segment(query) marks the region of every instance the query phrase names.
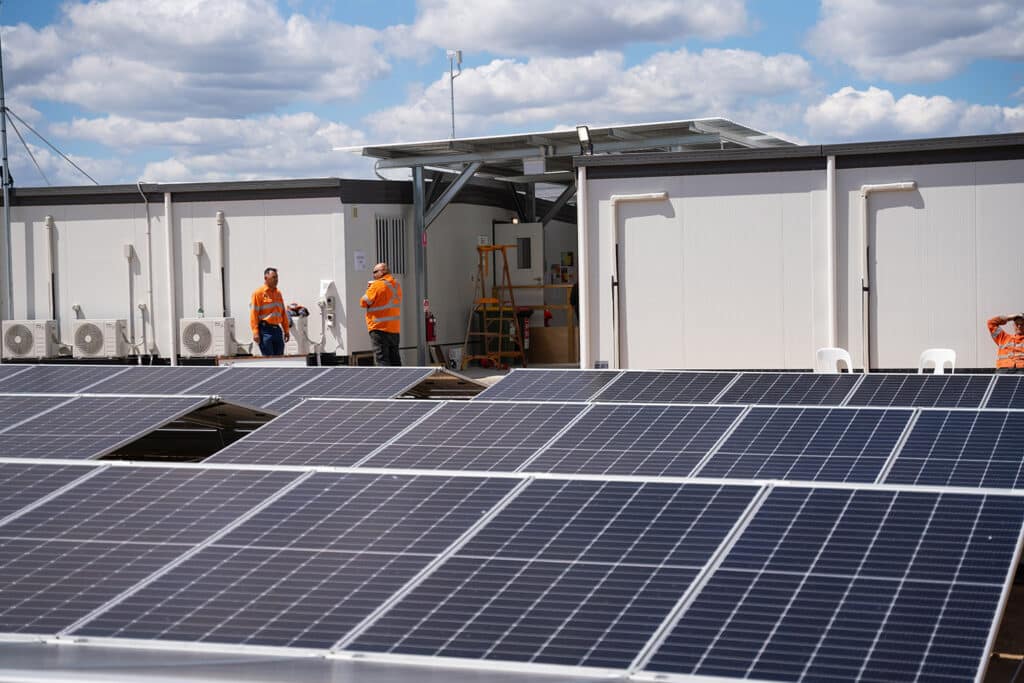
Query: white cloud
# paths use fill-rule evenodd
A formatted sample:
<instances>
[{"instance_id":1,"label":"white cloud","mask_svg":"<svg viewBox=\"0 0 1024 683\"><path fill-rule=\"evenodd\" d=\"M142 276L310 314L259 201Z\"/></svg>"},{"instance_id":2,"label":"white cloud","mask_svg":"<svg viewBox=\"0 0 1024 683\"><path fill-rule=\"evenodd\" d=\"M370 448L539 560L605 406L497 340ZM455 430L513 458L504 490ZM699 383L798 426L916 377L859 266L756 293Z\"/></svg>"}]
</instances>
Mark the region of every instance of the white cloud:
<instances>
[{"instance_id":1,"label":"white cloud","mask_svg":"<svg viewBox=\"0 0 1024 683\"><path fill-rule=\"evenodd\" d=\"M1024 107L1008 107L975 105L941 96L925 97L909 93L897 99L889 90L871 87L862 92L847 85L806 110L805 120L812 135L824 142L843 140L937 136L1024 131Z\"/></svg>"},{"instance_id":2,"label":"white cloud","mask_svg":"<svg viewBox=\"0 0 1024 683\"><path fill-rule=\"evenodd\" d=\"M751 51L707 49L697 54L684 50L658 53L637 66L626 68L621 53L605 51L582 57L542 57L523 62L507 59L495 60L482 66L465 70L455 83L457 135L493 134L502 130L532 130L552 128L555 122L617 123L716 116L753 111L796 114L789 108L779 106L772 98L796 95L813 84L810 65L798 55L765 56ZM382 140L447 138L450 112L448 78L444 76L413 94L405 104L376 113L367 120Z\"/></svg>"},{"instance_id":3,"label":"white cloud","mask_svg":"<svg viewBox=\"0 0 1024 683\"><path fill-rule=\"evenodd\" d=\"M46 177L41 175L20 142L13 138L10 150L11 170L16 187L44 186L48 183L55 186L91 184L90 180L72 167L68 162L49 149L27 140L27 144ZM99 158L69 153L70 158L87 173L98 182L105 183L120 182L128 171L128 165L120 158Z\"/></svg>"},{"instance_id":4,"label":"white cloud","mask_svg":"<svg viewBox=\"0 0 1024 683\"><path fill-rule=\"evenodd\" d=\"M987 58L1024 59L1024 5L1018 0L985 0L981 2L965 2L956 0L822 0L822 17L810 33L808 43L814 54L851 65L862 78L881 78L896 82L943 79L954 75L972 61Z\"/></svg>"},{"instance_id":5,"label":"white cloud","mask_svg":"<svg viewBox=\"0 0 1024 683\"><path fill-rule=\"evenodd\" d=\"M325 121L310 113L240 120L186 120L139 126L136 141L140 144L160 144L161 140L172 140L172 152L167 158L147 164L141 173L141 177L165 182L329 176L368 177L372 167L366 159L350 154L333 151L333 147L365 144L362 132L344 125ZM101 141L113 136L124 126L132 127L132 122L99 120L76 123L78 131Z\"/></svg>"},{"instance_id":6,"label":"white cloud","mask_svg":"<svg viewBox=\"0 0 1024 683\"><path fill-rule=\"evenodd\" d=\"M553 3L548 0L421 0L419 13L411 33L420 41L443 48L453 48L504 55L545 54L585 54L600 49L611 49L633 42L659 42L676 41L689 37L715 39L745 31L748 21L744 0L720 0L714 3L703 0L636 0L626 3L616 0Z\"/></svg>"},{"instance_id":7,"label":"white cloud","mask_svg":"<svg viewBox=\"0 0 1024 683\"><path fill-rule=\"evenodd\" d=\"M270 0L97 0L87 3L66 3L62 22L39 30L20 24L4 32L11 64L8 82L12 93L22 99L64 102L94 111L170 119L186 114L205 116L243 115L270 111L295 100L332 101L357 97L368 81L386 75L390 68L377 43L381 35L372 29L325 21L313 21L298 13L284 18Z\"/></svg>"}]
</instances>

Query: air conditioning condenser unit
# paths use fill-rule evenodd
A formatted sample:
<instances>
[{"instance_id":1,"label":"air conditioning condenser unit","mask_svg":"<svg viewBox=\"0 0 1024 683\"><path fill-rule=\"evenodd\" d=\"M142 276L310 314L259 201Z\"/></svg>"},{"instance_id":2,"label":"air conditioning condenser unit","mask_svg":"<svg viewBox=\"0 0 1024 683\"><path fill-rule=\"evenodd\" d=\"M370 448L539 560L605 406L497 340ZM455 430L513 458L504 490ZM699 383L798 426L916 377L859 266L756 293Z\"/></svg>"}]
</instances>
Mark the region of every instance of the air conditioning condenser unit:
<instances>
[{"instance_id":1,"label":"air conditioning condenser unit","mask_svg":"<svg viewBox=\"0 0 1024 683\"><path fill-rule=\"evenodd\" d=\"M111 319L93 320L85 319L73 321L73 357L78 358L123 358L130 354L130 346L126 332L127 322L123 319Z\"/></svg>"},{"instance_id":2,"label":"air conditioning condenser unit","mask_svg":"<svg viewBox=\"0 0 1024 683\"><path fill-rule=\"evenodd\" d=\"M182 318L179 326L180 344L180 354L184 357L210 357L235 356L236 345L234 341L234 318Z\"/></svg>"},{"instance_id":3,"label":"air conditioning condenser unit","mask_svg":"<svg viewBox=\"0 0 1024 683\"><path fill-rule=\"evenodd\" d=\"M56 337L56 320L4 320L2 324L3 347L2 354L4 359L52 358L58 355L59 347L59 342Z\"/></svg>"}]
</instances>

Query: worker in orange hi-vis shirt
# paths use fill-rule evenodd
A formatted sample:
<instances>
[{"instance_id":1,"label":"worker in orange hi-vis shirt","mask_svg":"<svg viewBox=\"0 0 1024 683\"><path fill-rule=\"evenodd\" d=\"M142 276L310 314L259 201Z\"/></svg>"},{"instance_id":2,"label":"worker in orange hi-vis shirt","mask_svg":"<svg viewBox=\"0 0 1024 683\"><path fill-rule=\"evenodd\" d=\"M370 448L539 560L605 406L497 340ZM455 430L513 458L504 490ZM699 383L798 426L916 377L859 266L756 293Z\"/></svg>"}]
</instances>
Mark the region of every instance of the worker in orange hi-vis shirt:
<instances>
[{"instance_id":1,"label":"worker in orange hi-vis shirt","mask_svg":"<svg viewBox=\"0 0 1024 683\"><path fill-rule=\"evenodd\" d=\"M264 284L253 292L250 305L250 324L254 341L258 344L262 355L267 356L284 355L284 344L290 339L290 325L282 295L278 287L278 273L276 268L269 267L264 270Z\"/></svg>"},{"instance_id":2,"label":"worker in orange hi-vis shirt","mask_svg":"<svg viewBox=\"0 0 1024 683\"><path fill-rule=\"evenodd\" d=\"M367 328L373 345L376 366L401 366L399 349L400 313L402 300L401 286L390 273L388 265L382 262L373 267L373 280L369 281L366 293L360 300L361 307L365 308Z\"/></svg>"},{"instance_id":3,"label":"worker in orange hi-vis shirt","mask_svg":"<svg viewBox=\"0 0 1024 683\"><path fill-rule=\"evenodd\" d=\"M996 373L1024 373L1024 312L1011 315L993 317L986 322L992 338L998 347L996 365ZM1015 324L1015 334L1010 334L1000 328L1012 320Z\"/></svg>"}]
</instances>

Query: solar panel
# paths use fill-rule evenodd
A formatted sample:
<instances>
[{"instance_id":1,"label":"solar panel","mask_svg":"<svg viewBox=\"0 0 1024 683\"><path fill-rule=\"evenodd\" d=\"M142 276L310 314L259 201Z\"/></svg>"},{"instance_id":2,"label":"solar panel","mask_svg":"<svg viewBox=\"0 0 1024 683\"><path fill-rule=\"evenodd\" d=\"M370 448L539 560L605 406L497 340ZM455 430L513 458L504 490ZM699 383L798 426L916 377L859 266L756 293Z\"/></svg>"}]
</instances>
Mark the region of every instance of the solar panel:
<instances>
[{"instance_id":1,"label":"solar panel","mask_svg":"<svg viewBox=\"0 0 1024 683\"><path fill-rule=\"evenodd\" d=\"M0 463L0 520L28 505L48 495L96 469L92 467L82 466L56 466L14 463Z\"/></svg>"},{"instance_id":2,"label":"solar panel","mask_svg":"<svg viewBox=\"0 0 1024 683\"><path fill-rule=\"evenodd\" d=\"M22 633L55 633L71 625L246 512L293 479L294 473L164 468L110 467L48 501L0 526L0 630Z\"/></svg>"},{"instance_id":3,"label":"solar panel","mask_svg":"<svg viewBox=\"0 0 1024 683\"><path fill-rule=\"evenodd\" d=\"M983 411L959 411L923 410L920 415L886 478L887 483L951 486L1014 488L1024 487L1024 458L1021 453L1024 442L1024 412L987 410Z\"/></svg>"},{"instance_id":4,"label":"solar panel","mask_svg":"<svg viewBox=\"0 0 1024 683\"><path fill-rule=\"evenodd\" d=\"M437 406L426 402L398 401L321 400L311 399L208 458L207 462L221 463L225 462L317 466L352 466Z\"/></svg>"},{"instance_id":5,"label":"solar panel","mask_svg":"<svg viewBox=\"0 0 1024 683\"><path fill-rule=\"evenodd\" d=\"M311 382L302 386L286 398L390 398L398 395L436 372L435 368L411 367L338 367L328 369ZM272 404L273 409L280 409L277 401Z\"/></svg>"},{"instance_id":6,"label":"solar panel","mask_svg":"<svg viewBox=\"0 0 1024 683\"><path fill-rule=\"evenodd\" d=\"M80 393L101 381L127 370L127 366L69 365L54 365L35 365L24 372L16 374L6 379L0 384L4 393Z\"/></svg>"},{"instance_id":7,"label":"solar panel","mask_svg":"<svg viewBox=\"0 0 1024 683\"><path fill-rule=\"evenodd\" d=\"M348 650L584 666L627 667L742 515L757 488L627 482L535 480L451 558L352 641Z\"/></svg>"},{"instance_id":8,"label":"solar panel","mask_svg":"<svg viewBox=\"0 0 1024 683\"><path fill-rule=\"evenodd\" d=\"M26 371L32 366L28 365L8 364L0 365L0 382L16 374Z\"/></svg>"},{"instance_id":9,"label":"solar panel","mask_svg":"<svg viewBox=\"0 0 1024 683\"><path fill-rule=\"evenodd\" d=\"M1003 375L995 377L992 392L985 405L986 408L997 408L1024 409L1024 376Z\"/></svg>"},{"instance_id":10,"label":"solar panel","mask_svg":"<svg viewBox=\"0 0 1024 683\"><path fill-rule=\"evenodd\" d=\"M205 539L297 477L295 472L251 471L220 469L133 467L117 466L108 468L44 504L0 526L0 537L50 539L81 541L168 543L191 545Z\"/></svg>"},{"instance_id":11,"label":"solar panel","mask_svg":"<svg viewBox=\"0 0 1024 683\"><path fill-rule=\"evenodd\" d=\"M152 394L167 395L193 392L188 391L192 386L208 380L222 372L226 372L227 368L211 366L132 366L124 372L90 387L89 392L103 394Z\"/></svg>"},{"instance_id":12,"label":"solar panel","mask_svg":"<svg viewBox=\"0 0 1024 683\"><path fill-rule=\"evenodd\" d=\"M72 396L40 396L18 394L14 395L0 395L0 432L53 408L67 401L72 400Z\"/></svg>"},{"instance_id":13,"label":"solar panel","mask_svg":"<svg viewBox=\"0 0 1024 683\"><path fill-rule=\"evenodd\" d=\"M515 369L475 397L479 400L517 401L551 401L556 402L589 400L619 374L618 371L600 371L561 369L549 369L539 370Z\"/></svg>"},{"instance_id":14,"label":"solar panel","mask_svg":"<svg viewBox=\"0 0 1024 683\"><path fill-rule=\"evenodd\" d=\"M441 469L456 470L515 471L581 412L587 407L583 404L508 403L481 403L473 402L449 402L428 416L413 430L402 435L385 449L362 464L367 467L388 467L408 469Z\"/></svg>"},{"instance_id":15,"label":"solar panel","mask_svg":"<svg viewBox=\"0 0 1024 683\"><path fill-rule=\"evenodd\" d=\"M320 474L308 479L229 534L75 631L78 635L326 648L331 646L387 600L516 486L513 479L410 477Z\"/></svg>"},{"instance_id":16,"label":"solar panel","mask_svg":"<svg viewBox=\"0 0 1024 683\"><path fill-rule=\"evenodd\" d=\"M700 477L730 477L871 483L875 481L900 438L913 412L899 409L879 410L874 409L754 407L744 416L732 433L699 471Z\"/></svg>"},{"instance_id":17,"label":"solar panel","mask_svg":"<svg viewBox=\"0 0 1024 683\"><path fill-rule=\"evenodd\" d=\"M712 403L716 398L736 376L734 372L654 372L628 371L623 373L602 392L596 400L603 402L688 403Z\"/></svg>"},{"instance_id":18,"label":"solar panel","mask_svg":"<svg viewBox=\"0 0 1024 683\"><path fill-rule=\"evenodd\" d=\"M672 476L687 476L716 443L742 412L740 407L708 406L660 406L631 404L627 405L595 405L526 467L529 471L621 475Z\"/></svg>"},{"instance_id":19,"label":"solar panel","mask_svg":"<svg viewBox=\"0 0 1024 683\"><path fill-rule=\"evenodd\" d=\"M848 402L852 406L892 406L917 407L979 408L993 378L987 375L948 375L922 374L912 375L890 374L867 374Z\"/></svg>"},{"instance_id":20,"label":"solar panel","mask_svg":"<svg viewBox=\"0 0 1024 683\"><path fill-rule=\"evenodd\" d=\"M1014 557L1024 519L1024 499L1005 496L962 495L908 491L775 488L707 583L685 610L644 669L650 672L778 680L973 680L989 654L984 649Z\"/></svg>"},{"instance_id":21,"label":"solar panel","mask_svg":"<svg viewBox=\"0 0 1024 683\"><path fill-rule=\"evenodd\" d=\"M0 456L16 457L85 459L105 454L134 437L139 437L203 405L208 399L192 397L128 397L85 396L76 398L54 410L0 432Z\"/></svg>"},{"instance_id":22,"label":"solar panel","mask_svg":"<svg viewBox=\"0 0 1024 683\"><path fill-rule=\"evenodd\" d=\"M323 368L285 367L239 367L233 366L190 388L191 393L206 395L217 395L227 401L247 406L259 408L266 407L277 399L294 391L299 387L327 371Z\"/></svg>"},{"instance_id":23,"label":"solar panel","mask_svg":"<svg viewBox=\"0 0 1024 683\"><path fill-rule=\"evenodd\" d=\"M722 403L790 405L827 405L838 406L843 402L862 376L853 374L785 373L742 373L738 379L717 402Z\"/></svg>"}]
</instances>

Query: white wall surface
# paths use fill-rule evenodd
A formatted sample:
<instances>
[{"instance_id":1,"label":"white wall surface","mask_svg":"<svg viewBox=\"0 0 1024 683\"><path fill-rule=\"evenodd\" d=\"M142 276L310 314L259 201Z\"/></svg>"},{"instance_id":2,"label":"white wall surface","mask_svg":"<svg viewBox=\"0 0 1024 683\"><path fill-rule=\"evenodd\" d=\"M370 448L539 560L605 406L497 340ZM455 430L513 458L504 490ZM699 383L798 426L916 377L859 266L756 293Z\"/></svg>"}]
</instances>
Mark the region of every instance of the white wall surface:
<instances>
[{"instance_id":1,"label":"white wall surface","mask_svg":"<svg viewBox=\"0 0 1024 683\"><path fill-rule=\"evenodd\" d=\"M588 332L595 360L611 360L614 349L610 279L616 233L623 253L622 316L625 328L619 340L629 367L744 368L811 368L815 349L828 344L829 318L825 170L813 171L590 180L588 201L591 266ZM915 368L923 348L950 347L958 352L958 368L991 367L996 352L984 324L989 316L1024 310L1024 160L1002 161L847 169L837 171L836 288L837 345L849 349L857 366L861 358L860 217L859 193L861 185L916 180L917 191L871 194L868 216L872 275L872 368ZM668 191L669 202L621 205L618 226L611 226L610 195Z\"/></svg>"},{"instance_id":2,"label":"white wall surface","mask_svg":"<svg viewBox=\"0 0 1024 683\"><path fill-rule=\"evenodd\" d=\"M600 231L591 262L595 267L590 285L597 296L591 298L592 334L597 330L596 360L615 360L611 283L614 243L619 243L621 305L618 342L624 367L750 368L810 367L814 350L828 337L825 319L814 316L824 306L824 173L803 172L693 176L591 181L589 212L599 217ZM611 196L668 191L668 202L620 203L617 226L611 226Z\"/></svg>"},{"instance_id":3,"label":"white wall surface","mask_svg":"<svg viewBox=\"0 0 1024 683\"><path fill-rule=\"evenodd\" d=\"M914 180L918 186L916 191L871 194L868 209L868 233L872 276L871 315L872 368L916 367L922 350L932 347L954 348L959 367L988 367L994 364L995 350L985 325L986 318L1024 308L1024 230L1020 229L1024 206L1024 161L1002 161L841 170L837 176L840 244L846 245L839 255L846 271L839 294L842 308L840 335L858 363L861 354L860 235L861 205L859 196L861 185Z\"/></svg>"}]
</instances>

